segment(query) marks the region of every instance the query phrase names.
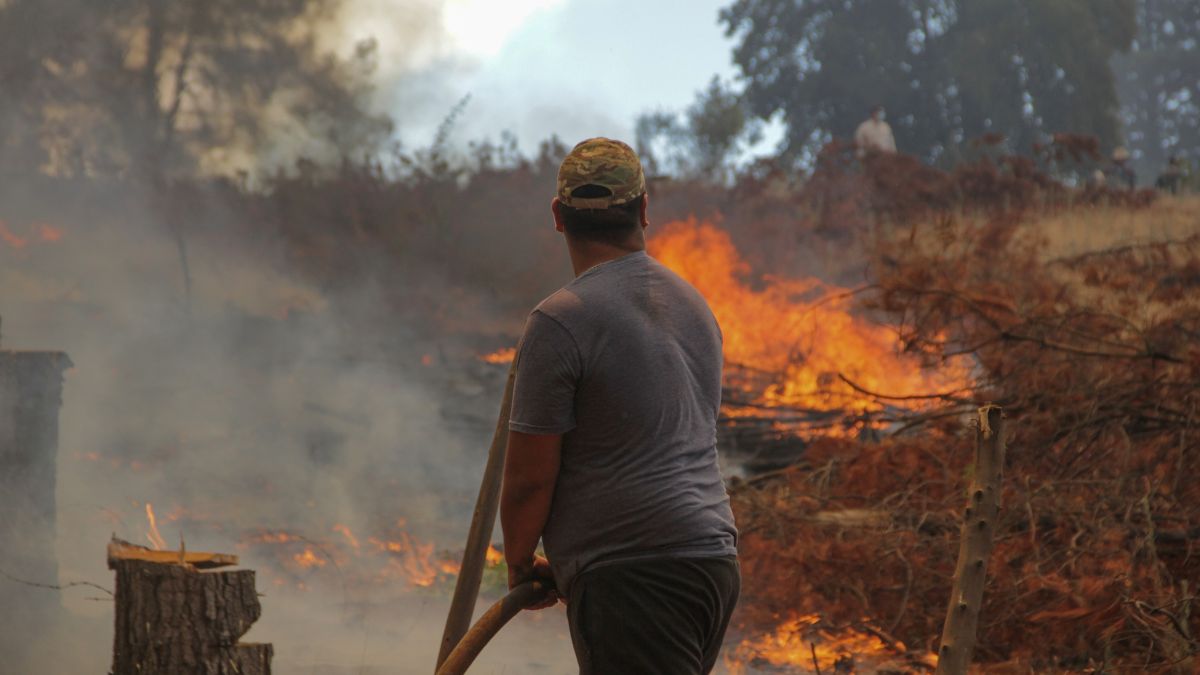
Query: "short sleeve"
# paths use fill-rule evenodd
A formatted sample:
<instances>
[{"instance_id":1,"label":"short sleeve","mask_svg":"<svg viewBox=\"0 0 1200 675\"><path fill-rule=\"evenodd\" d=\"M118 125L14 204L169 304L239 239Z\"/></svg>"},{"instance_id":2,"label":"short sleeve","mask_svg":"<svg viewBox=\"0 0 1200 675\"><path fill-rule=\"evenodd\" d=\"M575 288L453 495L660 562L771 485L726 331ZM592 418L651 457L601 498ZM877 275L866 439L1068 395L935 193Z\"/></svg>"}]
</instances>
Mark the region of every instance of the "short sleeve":
<instances>
[{"instance_id":1,"label":"short sleeve","mask_svg":"<svg viewBox=\"0 0 1200 675\"><path fill-rule=\"evenodd\" d=\"M582 360L577 344L565 327L536 309L529 317L518 351L516 365L517 369L509 425L510 430L526 433L548 435L563 434L575 428L574 400L576 388L582 372Z\"/></svg>"}]
</instances>

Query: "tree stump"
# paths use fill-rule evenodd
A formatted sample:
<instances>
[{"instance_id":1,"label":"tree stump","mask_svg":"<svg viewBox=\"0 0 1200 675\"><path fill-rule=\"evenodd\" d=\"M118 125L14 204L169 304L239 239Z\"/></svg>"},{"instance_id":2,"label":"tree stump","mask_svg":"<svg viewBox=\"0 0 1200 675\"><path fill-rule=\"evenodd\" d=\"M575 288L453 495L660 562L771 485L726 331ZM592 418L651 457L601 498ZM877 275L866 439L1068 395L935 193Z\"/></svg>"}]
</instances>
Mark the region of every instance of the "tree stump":
<instances>
[{"instance_id":1,"label":"tree stump","mask_svg":"<svg viewBox=\"0 0 1200 675\"><path fill-rule=\"evenodd\" d=\"M271 644L239 644L238 640L260 616L261 608L255 588L254 570L210 572L198 570L196 565L181 560L211 555L220 561L212 565L226 564L232 556L156 551L149 553L176 556L175 562L157 561L135 553L142 548L115 541L110 547L108 566L116 572L115 608L116 612L112 675L269 675L273 648Z\"/></svg>"}]
</instances>

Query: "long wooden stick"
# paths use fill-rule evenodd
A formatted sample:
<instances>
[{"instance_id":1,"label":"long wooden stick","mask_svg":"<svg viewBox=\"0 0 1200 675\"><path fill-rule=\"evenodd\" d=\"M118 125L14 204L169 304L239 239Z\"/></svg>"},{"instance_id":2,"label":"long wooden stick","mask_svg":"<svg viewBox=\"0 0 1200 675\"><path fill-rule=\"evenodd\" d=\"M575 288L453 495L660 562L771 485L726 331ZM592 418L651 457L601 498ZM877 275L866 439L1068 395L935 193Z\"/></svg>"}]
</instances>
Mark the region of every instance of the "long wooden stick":
<instances>
[{"instance_id":1,"label":"long wooden stick","mask_svg":"<svg viewBox=\"0 0 1200 675\"><path fill-rule=\"evenodd\" d=\"M986 576L987 563L992 549L995 527L1000 505L1003 467L1005 455L1004 418L1002 409L992 404L979 408L974 473L964 514L958 559L938 656L937 675L965 675L973 657Z\"/></svg>"},{"instance_id":2,"label":"long wooden stick","mask_svg":"<svg viewBox=\"0 0 1200 675\"><path fill-rule=\"evenodd\" d=\"M462 675L474 661L483 648L509 620L524 609L546 598L548 590L542 582L527 582L518 586L487 610L462 638L439 667L435 675Z\"/></svg>"},{"instance_id":3,"label":"long wooden stick","mask_svg":"<svg viewBox=\"0 0 1200 675\"><path fill-rule=\"evenodd\" d=\"M503 469L507 447L508 427L517 364L516 357L510 367L499 414L489 452L452 600L445 624L437 661L437 673L469 629L481 582L487 549L490 543L497 515Z\"/></svg>"}]
</instances>

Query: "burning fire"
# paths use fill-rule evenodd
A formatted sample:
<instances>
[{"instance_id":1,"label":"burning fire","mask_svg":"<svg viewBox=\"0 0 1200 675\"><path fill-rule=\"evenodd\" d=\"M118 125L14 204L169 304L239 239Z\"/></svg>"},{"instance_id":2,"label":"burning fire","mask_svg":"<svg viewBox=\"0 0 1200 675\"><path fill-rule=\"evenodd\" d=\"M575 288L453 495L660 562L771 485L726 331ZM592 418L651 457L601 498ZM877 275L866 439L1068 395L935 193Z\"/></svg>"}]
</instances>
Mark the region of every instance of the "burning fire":
<instances>
[{"instance_id":1,"label":"burning fire","mask_svg":"<svg viewBox=\"0 0 1200 675\"><path fill-rule=\"evenodd\" d=\"M504 555L502 552L490 545L489 546L485 554L485 560L488 567L495 567L505 563Z\"/></svg>"},{"instance_id":2,"label":"burning fire","mask_svg":"<svg viewBox=\"0 0 1200 675\"><path fill-rule=\"evenodd\" d=\"M154 550L165 550L167 546L157 527L156 517L150 502L145 503L145 510L148 522L148 528L146 536L151 545Z\"/></svg>"},{"instance_id":3,"label":"burning fire","mask_svg":"<svg viewBox=\"0 0 1200 675\"><path fill-rule=\"evenodd\" d=\"M25 247L29 241L26 238L20 237L15 234L9 229L4 221L0 220L0 240L15 249L20 249Z\"/></svg>"},{"instance_id":4,"label":"burning fire","mask_svg":"<svg viewBox=\"0 0 1200 675\"><path fill-rule=\"evenodd\" d=\"M772 672L787 666L789 672L912 672L916 667L934 669L937 663L936 655L911 653L902 642L884 638L884 634L864 622L865 631L852 628L837 630L824 626L817 615L806 615L786 620L771 634L744 640L725 659L733 675L745 674L747 666L770 666Z\"/></svg>"},{"instance_id":5,"label":"burning fire","mask_svg":"<svg viewBox=\"0 0 1200 675\"><path fill-rule=\"evenodd\" d=\"M870 391L898 396L954 390L965 387L969 379L966 367L951 367L933 373L899 351L897 337L891 329L870 322L851 313L849 292L813 278L762 277L762 286L751 285L750 266L742 259L726 233L708 224L691 221L670 223L648 243L650 254L694 285L706 299L722 327L726 365L726 385L743 395L728 402L723 413L730 418L762 413L763 408L842 412L860 417L884 409L879 402L847 385L839 375ZM739 382L738 370L768 381L765 386Z\"/></svg>"},{"instance_id":6,"label":"burning fire","mask_svg":"<svg viewBox=\"0 0 1200 675\"><path fill-rule=\"evenodd\" d=\"M33 234L20 235L14 232L4 220L0 219L0 242L14 249L24 249L32 241L48 244L56 243L62 240L63 236L62 230L47 224L38 224L33 226L35 231Z\"/></svg>"},{"instance_id":7,"label":"burning fire","mask_svg":"<svg viewBox=\"0 0 1200 675\"><path fill-rule=\"evenodd\" d=\"M433 542L421 540L404 529L406 524L401 518L391 532L360 539L347 525L339 523L332 526L331 531L340 537L318 540L282 530L267 530L243 537L241 547L251 546L274 552L274 557L283 572L293 577L319 570L331 564L348 577L369 584L400 580L408 587L428 588L448 581L459 573L459 561L448 554L438 552ZM487 566L495 568L504 562L503 553L490 546L487 552ZM306 588L305 582L296 579L296 588Z\"/></svg>"},{"instance_id":8,"label":"burning fire","mask_svg":"<svg viewBox=\"0 0 1200 675\"><path fill-rule=\"evenodd\" d=\"M55 243L60 241L63 236L63 231L48 224L40 224L38 227L38 234L41 241L48 243Z\"/></svg>"},{"instance_id":9,"label":"burning fire","mask_svg":"<svg viewBox=\"0 0 1200 675\"><path fill-rule=\"evenodd\" d=\"M516 347L505 347L497 350L488 354L478 356L477 358L485 363L494 364L508 364L512 362L516 354Z\"/></svg>"},{"instance_id":10,"label":"burning fire","mask_svg":"<svg viewBox=\"0 0 1200 675\"><path fill-rule=\"evenodd\" d=\"M302 552L293 555L294 562L302 569L308 569L314 567L324 567L327 563L326 559L317 555L311 547L306 547Z\"/></svg>"}]
</instances>

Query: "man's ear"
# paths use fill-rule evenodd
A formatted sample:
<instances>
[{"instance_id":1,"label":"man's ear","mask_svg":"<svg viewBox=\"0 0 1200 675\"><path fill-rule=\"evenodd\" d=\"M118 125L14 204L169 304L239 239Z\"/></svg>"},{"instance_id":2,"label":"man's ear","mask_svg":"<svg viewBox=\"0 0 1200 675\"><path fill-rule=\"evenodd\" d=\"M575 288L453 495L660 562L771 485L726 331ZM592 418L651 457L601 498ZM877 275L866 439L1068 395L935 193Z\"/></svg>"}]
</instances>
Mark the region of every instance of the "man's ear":
<instances>
[{"instance_id":1,"label":"man's ear","mask_svg":"<svg viewBox=\"0 0 1200 675\"><path fill-rule=\"evenodd\" d=\"M649 226L648 213L649 194L648 193L644 193L640 209L640 219L641 227L644 229Z\"/></svg>"},{"instance_id":2,"label":"man's ear","mask_svg":"<svg viewBox=\"0 0 1200 675\"><path fill-rule=\"evenodd\" d=\"M561 233L564 232L564 228L561 210L561 203L558 197L552 199L551 208L556 231Z\"/></svg>"}]
</instances>

